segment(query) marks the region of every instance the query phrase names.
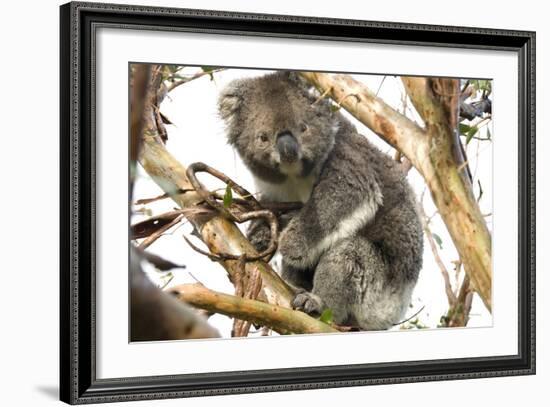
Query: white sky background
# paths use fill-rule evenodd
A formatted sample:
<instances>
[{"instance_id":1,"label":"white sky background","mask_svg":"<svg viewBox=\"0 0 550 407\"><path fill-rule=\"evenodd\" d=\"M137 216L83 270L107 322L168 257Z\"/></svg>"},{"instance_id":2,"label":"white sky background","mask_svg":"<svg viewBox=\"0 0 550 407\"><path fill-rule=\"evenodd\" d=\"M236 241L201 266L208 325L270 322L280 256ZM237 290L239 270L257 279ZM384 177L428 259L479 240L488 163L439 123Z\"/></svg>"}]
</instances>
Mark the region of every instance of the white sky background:
<instances>
[{"instance_id":1,"label":"white sky background","mask_svg":"<svg viewBox=\"0 0 550 407\"><path fill-rule=\"evenodd\" d=\"M225 173L251 192L256 191L250 174L238 156L226 142L223 123L217 115L216 101L219 93L227 83L236 78L264 75L270 71L230 69L214 73L214 81L208 75L180 86L168 94L161 107L161 112L175 124L167 125L168 137L167 148L182 164L187 165L193 162L202 161ZM150 246L148 250L178 264L185 264L187 269L175 269L171 271L174 277L166 287L198 281L211 289L232 294L235 288L229 281L223 268L189 248L181 235L190 236L191 226L187 224L172 229ZM443 279L426 238L424 248L423 266L406 318L425 307L418 316L419 321L430 328L435 328L448 309ZM477 180L483 185L483 195L480 201L481 213L486 214L492 213L492 142L472 140L466 148L471 170L474 176L475 193L478 197ZM403 87L399 78L376 75L354 75L355 79L364 83L388 104L402 112ZM450 273L451 282L455 283L452 261L457 260L458 256L444 224L438 215L433 217L430 224L432 232L440 236L443 242L440 256ZM150 198L164 193L139 165L134 190L134 199ZM492 319L479 297L475 294L468 327L491 326ZM363 125L348 115L360 132L383 151L393 156L393 149ZM214 315L208 320L225 338L230 336L232 320L222 315ZM408 179L419 198L425 187L425 182L414 168L409 171ZM173 201L166 199L146 205L156 215L172 210L175 206ZM220 188L225 185L202 173L199 178L210 189ZM428 216L434 215L436 209L427 190L424 199L424 209ZM156 284L164 284L160 274L151 267L146 271ZM415 120L420 121L410 102L406 114ZM134 215L131 220L132 224L148 218L142 215ZM200 68L186 68L183 73L196 73ZM492 216L486 218L490 231L492 228ZM477 136L485 137L486 126Z\"/></svg>"}]
</instances>

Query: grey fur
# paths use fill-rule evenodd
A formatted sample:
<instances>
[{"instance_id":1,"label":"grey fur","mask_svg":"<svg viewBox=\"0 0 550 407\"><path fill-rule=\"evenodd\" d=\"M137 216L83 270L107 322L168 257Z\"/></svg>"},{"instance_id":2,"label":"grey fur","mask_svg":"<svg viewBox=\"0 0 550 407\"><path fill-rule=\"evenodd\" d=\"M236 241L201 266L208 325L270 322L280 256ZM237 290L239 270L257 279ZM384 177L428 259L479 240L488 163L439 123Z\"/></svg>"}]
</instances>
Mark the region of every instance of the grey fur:
<instances>
[{"instance_id":1,"label":"grey fur","mask_svg":"<svg viewBox=\"0 0 550 407\"><path fill-rule=\"evenodd\" d=\"M397 163L374 147L366 138L358 134L353 125L338 112L333 112L327 99L318 100L319 94L294 73L280 72L257 78L235 80L220 94L219 111L227 126L228 141L237 151L255 178L262 200L292 201L301 200L304 204L302 209L280 219L282 231L279 244L283 267L282 277L299 289L292 305L311 314L318 314L325 308L331 308L336 323L357 325L368 330L388 329L403 318L422 265L423 235L413 193ZM281 159L276 140L283 134L287 142L289 132L296 140L299 150L296 161L289 164ZM263 250L270 238L266 223L259 221L251 224L248 235L258 250Z\"/></svg>"}]
</instances>

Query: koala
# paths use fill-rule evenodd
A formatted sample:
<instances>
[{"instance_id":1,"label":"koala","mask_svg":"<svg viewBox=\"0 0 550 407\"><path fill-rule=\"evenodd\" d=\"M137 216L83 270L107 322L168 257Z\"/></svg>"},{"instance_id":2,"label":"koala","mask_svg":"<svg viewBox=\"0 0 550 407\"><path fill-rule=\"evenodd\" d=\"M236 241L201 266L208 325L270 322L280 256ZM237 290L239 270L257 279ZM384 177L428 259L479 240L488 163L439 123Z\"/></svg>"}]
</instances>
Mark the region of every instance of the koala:
<instances>
[{"instance_id":1,"label":"koala","mask_svg":"<svg viewBox=\"0 0 550 407\"><path fill-rule=\"evenodd\" d=\"M234 80L221 92L218 102L219 114L226 124L228 142L237 152L254 177L260 201L281 202L301 201L302 209L278 217L281 229L278 248L282 258L282 277L297 290L291 306L315 316L330 308L335 323L359 327L363 330L381 330L391 328L403 319L422 265L423 233L416 207L415 196L400 165L369 142L342 113L331 108L331 102L323 97L295 72L278 72L260 77ZM258 220L250 225L247 235L257 250L265 250L269 241L269 228L265 221Z\"/></svg>"}]
</instances>

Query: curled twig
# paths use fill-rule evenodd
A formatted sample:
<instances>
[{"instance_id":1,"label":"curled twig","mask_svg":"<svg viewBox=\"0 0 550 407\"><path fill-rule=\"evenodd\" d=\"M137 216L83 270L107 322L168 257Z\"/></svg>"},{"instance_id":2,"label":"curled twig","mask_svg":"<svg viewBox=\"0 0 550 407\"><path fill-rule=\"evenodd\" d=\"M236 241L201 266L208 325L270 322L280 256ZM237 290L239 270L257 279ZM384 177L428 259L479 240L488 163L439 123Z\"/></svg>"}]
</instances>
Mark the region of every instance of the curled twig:
<instances>
[{"instance_id":1,"label":"curled twig","mask_svg":"<svg viewBox=\"0 0 550 407\"><path fill-rule=\"evenodd\" d=\"M196 176L196 172L205 172L217 178L228 185L255 209L260 209L261 206L251 193L242 187L223 173L201 162L197 162L192 164L187 168L186 173L187 177L199 196L207 203L229 219L235 220L235 214L232 213L215 199L214 195L210 191L206 190Z\"/></svg>"},{"instance_id":2,"label":"curled twig","mask_svg":"<svg viewBox=\"0 0 550 407\"><path fill-rule=\"evenodd\" d=\"M221 172L203 163L199 162L190 165L187 169L186 174L190 182L199 196L211 207L218 211L221 215L234 222L241 223L260 218L265 219L270 226L271 238L267 249L256 255L253 256L246 254L246 261L253 261L263 259L270 259L277 249L278 225L276 217L270 210L264 209L251 193ZM247 205L250 209L247 213L237 209L233 204L226 208L217 198L217 195L205 189L196 176L196 172L206 172L222 181L241 196L240 205ZM217 258L217 260L239 260L241 256L227 253L219 254L210 254L209 257Z\"/></svg>"}]
</instances>

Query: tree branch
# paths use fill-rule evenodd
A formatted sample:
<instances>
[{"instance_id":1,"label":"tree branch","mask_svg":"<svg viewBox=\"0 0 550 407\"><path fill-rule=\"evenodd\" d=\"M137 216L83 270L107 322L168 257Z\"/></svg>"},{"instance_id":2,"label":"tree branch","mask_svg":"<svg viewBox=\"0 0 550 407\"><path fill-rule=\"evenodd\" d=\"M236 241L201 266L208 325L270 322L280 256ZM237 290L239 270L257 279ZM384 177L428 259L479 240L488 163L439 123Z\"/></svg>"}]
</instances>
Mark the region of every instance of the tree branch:
<instances>
[{"instance_id":1,"label":"tree branch","mask_svg":"<svg viewBox=\"0 0 550 407\"><path fill-rule=\"evenodd\" d=\"M182 284L168 290L181 300L196 307L209 311L248 321L260 325L268 326L280 334L298 333L331 333L340 331L300 311L274 305L259 301L213 291L200 284Z\"/></svg>"},{"instance_id":2,"label":"tree branch","mask_svg":"<svg viewBox=\"0 0 550 407\"><path fill-rule=\"evenodd\" d=\"M217 72L219 72L225 69L226 68L220 68L216 69L204 71L199 72L187 78L182 78L175 80L171 81L171 82L167 87L167 92L171 92L172 91L176 88L180 86L189 82L207 75L211 75Z\"/></svg>"},{"instance_id":3,"label":"tree branch","mask_svg":"<svg viewBox=\"0 0 550 407\"><path fill-rule=\"evenodd\" d=\"M178 217L174 218L171 222L167 223L154 232L140 243L138 247L143 250L150 246L153 243L161 237L163 233L164 233L177 224L182 220L183 216L181 213Z\"/></svg>"},{"instance_id":4,"label":"tree branch","mask_svg":"<svg viewBox=\"0 0 550 407\"><path fill-rule=\"evenodd\" d=\"M433 235L429 227L425 212L422 205L422 199L418 205L418 209L420 214L421 220L425 234L431 249L433 255L442 275L444 281L445 291L448 301L448 306L453 306L456 302L457 299L453 291L450 279L449 273L439 254Z\"/></svg>"}]
</instances>

